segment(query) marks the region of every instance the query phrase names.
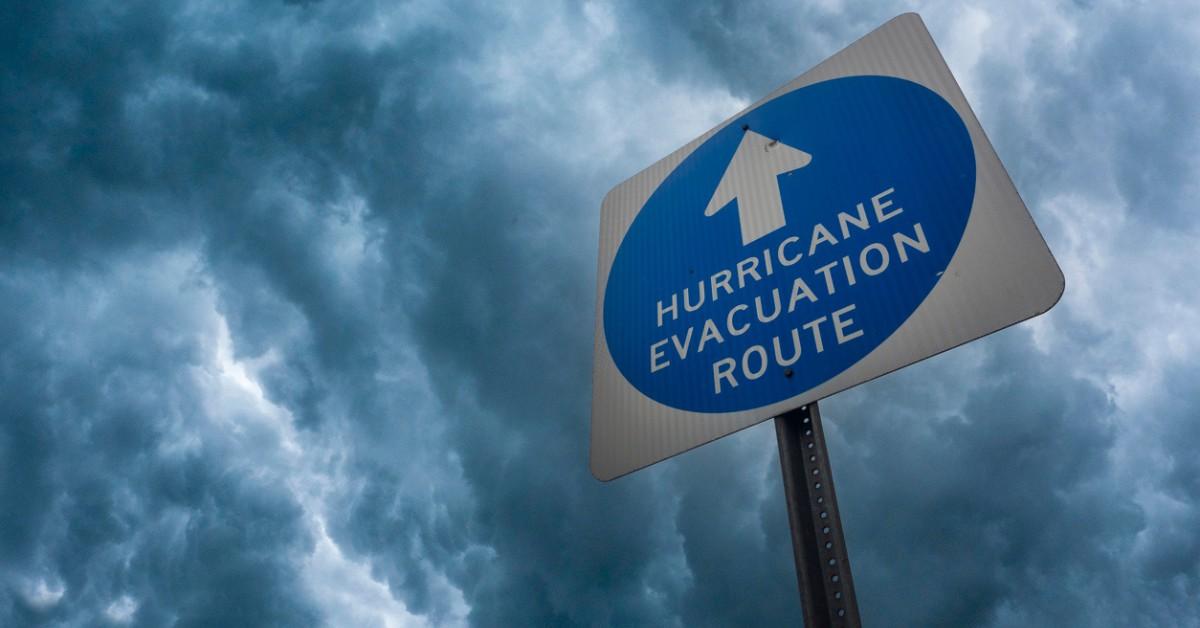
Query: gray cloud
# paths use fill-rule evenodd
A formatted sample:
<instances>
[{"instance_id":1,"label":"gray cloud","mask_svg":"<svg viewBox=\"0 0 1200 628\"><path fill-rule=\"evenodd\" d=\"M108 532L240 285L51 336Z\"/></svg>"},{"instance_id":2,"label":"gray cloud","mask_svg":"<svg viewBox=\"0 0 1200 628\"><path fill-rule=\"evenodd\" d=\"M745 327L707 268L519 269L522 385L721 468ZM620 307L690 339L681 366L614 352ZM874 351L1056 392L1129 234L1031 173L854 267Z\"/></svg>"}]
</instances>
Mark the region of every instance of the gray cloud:
<instances>
[{"instance_id":1,"label":"gray cloud","mask_svg":"<svg viewBox=\"0 0 1200 628\"><path fill-rule=\"evenodd\" d=\"M23 306L7 316L3 395L6 412L0 458L4 463L0 492L5 506L2 546L8 623L97 624L111 605L125 595L133 601L139 623L198 625L239 621L269 624L311 622L317 615L310 602L294 594L297 560L311 543L298 519L300 510L289 494L254 470L254 463L221 435L217 424L226 410L205 383L207 321L195 309L198 286L178 285L167 272L139 270L118 263L115 267L57 282L59 295L44 293L48 272L28 269L21 279L6 273L3 300ZM179 260L159 259L159 263L178 270Z\"/></svg>"},{"instance_id":2,"label":"gray cloud","mask_svg":"<svg viewBox=\"0 0 1200 628\"><path fill-rule=\"evenodd\" d=\"M605 189L900 11L871 3L570 4L502 7L465 3L256 3L224 6L196 3L28 5L0 28L0 301L0 399L0 623L186 625L789 625L799 616L772 431L763 425L608 485L586 472L596 216ZM1200 551L1194 341L1195 282L1180 260L1194 248L1195 124L1195 34L1174 9L1100 3L992 8L933 5L923 12L1068 274L1068 297L1051 315L824 402L860 602L871 625L1194 625Z\"/></svg>"}]
</instances>

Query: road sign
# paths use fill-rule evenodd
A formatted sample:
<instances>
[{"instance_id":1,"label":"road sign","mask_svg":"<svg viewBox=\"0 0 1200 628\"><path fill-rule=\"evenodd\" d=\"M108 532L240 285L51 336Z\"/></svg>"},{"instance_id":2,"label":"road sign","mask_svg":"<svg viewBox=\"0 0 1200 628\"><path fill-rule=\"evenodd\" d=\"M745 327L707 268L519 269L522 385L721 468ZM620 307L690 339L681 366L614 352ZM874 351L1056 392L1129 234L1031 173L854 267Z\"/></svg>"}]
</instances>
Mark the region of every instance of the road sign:
<instances>
[{"instance_id":1,"label":"road sign","mask_svg":"<svg viewBox=\"0 0 1200 628\"><path fill-rule=\"evenodd\" d=\"M908 13L893 20L755 104L613 189L602 203L593 394L591 469L600 480L613 478L918 361L1048 310L1063 292L1064 277L919 17Z\"/></svg>"}]
</instances>

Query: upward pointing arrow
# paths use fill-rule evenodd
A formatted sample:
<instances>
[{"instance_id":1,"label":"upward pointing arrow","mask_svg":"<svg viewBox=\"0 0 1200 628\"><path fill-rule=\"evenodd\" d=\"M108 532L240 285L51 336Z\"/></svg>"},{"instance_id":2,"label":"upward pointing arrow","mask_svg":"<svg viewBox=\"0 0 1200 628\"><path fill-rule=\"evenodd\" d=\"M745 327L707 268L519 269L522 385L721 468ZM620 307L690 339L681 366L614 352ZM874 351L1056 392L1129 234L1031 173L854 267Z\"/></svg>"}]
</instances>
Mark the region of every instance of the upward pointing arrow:
<instances>
[{"instance_id":1,"label":"upward pointing arrow","mask_svg":"<svg viewBox=\"0 0 1200 628\"><path fill-rule=\"evenodd\" d=\"M705 216L712 216L737 198L739 218L743 246L784 226L786 222L777 179L778 175L793 171L808 165L812 159L810 154L747 129L705 210Z\"/></svg>"}]
</instances>

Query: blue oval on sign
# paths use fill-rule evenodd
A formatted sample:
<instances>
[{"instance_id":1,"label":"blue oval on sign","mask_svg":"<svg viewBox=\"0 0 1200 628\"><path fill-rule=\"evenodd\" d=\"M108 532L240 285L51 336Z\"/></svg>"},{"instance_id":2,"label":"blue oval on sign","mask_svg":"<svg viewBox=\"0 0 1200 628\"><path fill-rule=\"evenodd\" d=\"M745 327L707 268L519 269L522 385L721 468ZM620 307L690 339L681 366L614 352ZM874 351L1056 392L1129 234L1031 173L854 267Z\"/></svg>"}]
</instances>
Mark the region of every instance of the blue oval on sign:
<instances>
[{"instance_id":1,"label":"blue oval on sign","mask_svg":"<svg viewBox=\"0 0 1200 628\"><path fill-rule=\"evenodd\" d=\"M700 145L656 189L633 221L615 256L606 287L603 321L609 352L623 376L649 398L678 409L705 412L744 411L787 399L825 382L860 361L902 325L936 285L961 240L973 204L976 168L971 140L963 122L946 100L919 84L891 77L859 76L818 83L780 96L743 115Z\"/></svg>"}]
</instances>

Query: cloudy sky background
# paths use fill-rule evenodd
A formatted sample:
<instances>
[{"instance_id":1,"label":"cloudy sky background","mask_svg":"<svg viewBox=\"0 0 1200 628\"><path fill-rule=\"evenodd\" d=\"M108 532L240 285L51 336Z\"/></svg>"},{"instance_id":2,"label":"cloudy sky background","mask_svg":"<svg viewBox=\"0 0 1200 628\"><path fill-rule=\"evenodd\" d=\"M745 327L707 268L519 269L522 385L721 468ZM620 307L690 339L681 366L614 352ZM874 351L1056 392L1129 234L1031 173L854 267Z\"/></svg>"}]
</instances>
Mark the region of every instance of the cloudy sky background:
<instances>
[{"instance_id":1,"label":"cloudy sky background","mask_svg":"<svg viewBox=\"0 0 1200 628\"><path fill-rule=\"evenodd\" d=\"M870 626L1200 626L1200 277L1192 261L1200 246L1200 6L1193 2L763 2L470 3L452 2L5 2L0 32L0 625L664 626L794 625L800 618L772 427L767 423L610 484L595 482L586 467L598 206L606 190L902 11L920 11L1064 269L1068 291L1050 314L822 402L863 619Z\"/></svg>"}]
</instances>

